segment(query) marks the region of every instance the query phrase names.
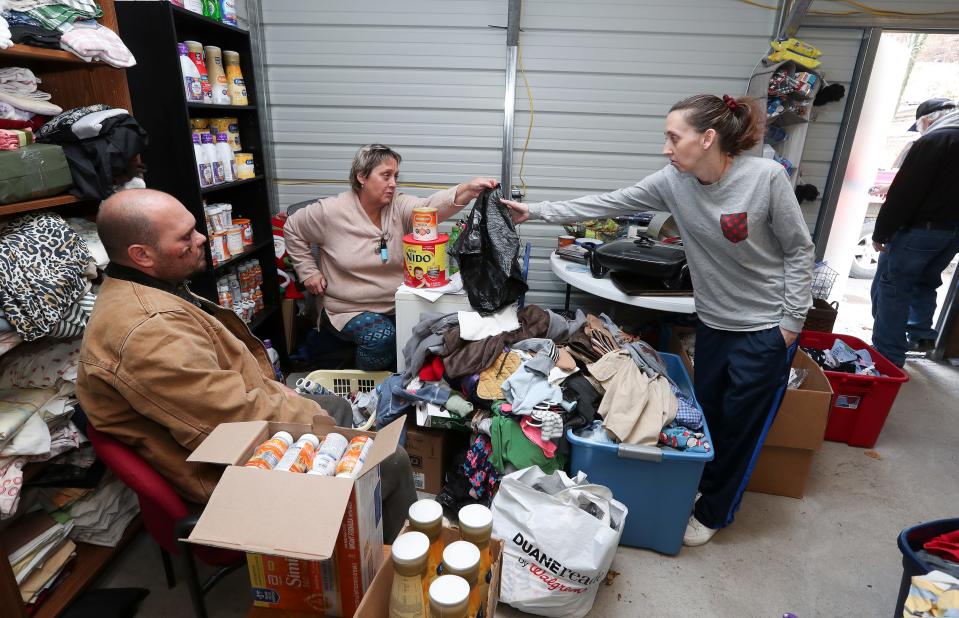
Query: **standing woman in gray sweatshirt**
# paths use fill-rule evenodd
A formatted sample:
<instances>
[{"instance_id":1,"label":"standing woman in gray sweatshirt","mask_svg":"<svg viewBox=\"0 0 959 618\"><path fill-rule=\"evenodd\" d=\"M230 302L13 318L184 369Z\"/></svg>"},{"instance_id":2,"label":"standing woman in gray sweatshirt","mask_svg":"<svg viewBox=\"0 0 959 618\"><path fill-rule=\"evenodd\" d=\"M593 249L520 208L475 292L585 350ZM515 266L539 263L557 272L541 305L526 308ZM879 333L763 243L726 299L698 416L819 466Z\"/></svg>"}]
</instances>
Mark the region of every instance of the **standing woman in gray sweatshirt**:
<instances>
[{"instance_id":1,"label":"standing woman in gray sweatshirt","mask_svg":"<svg viewBox=\"0 0 959 618\"><path fill-rule=\"evenodd\" d=\"M562 223L654 210L671 211L682 235L693 284L696 308L700 323L697 327L695 389L712 435L715 459L705 466L698 498L688 524L683 543L692 546L707 543L717 530L732 523L766 435L780 405L807 310L812 304L810 289L814 260L813 245L785 169L773 160L740 155L762 139L764 114L753 99L695 95L675 104L666 118L664 152L670 164L630 187L567 201L526 204L504 200L518 224L528 219Z\"/></svg>"}]
</instances>

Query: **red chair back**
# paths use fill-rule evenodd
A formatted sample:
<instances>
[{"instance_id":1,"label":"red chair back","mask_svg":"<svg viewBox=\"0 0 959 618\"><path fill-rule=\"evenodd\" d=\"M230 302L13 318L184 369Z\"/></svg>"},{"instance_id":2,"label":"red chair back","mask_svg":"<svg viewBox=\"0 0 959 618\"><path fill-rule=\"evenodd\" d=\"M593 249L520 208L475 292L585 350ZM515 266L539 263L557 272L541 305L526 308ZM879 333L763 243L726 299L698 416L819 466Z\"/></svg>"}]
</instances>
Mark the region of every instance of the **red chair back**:
<instances>
[{"instance_id":1,"label":"red chair back","mask_svg":"<svg viewBox=\"0 0 959 618\"><path fill-rule=\"evenodd\" d=\"M166 479L158 473L142 458L129 447L110 436L98 431L88 424L87 434L98 456L113 473L117 477L137 494L140 507L142 521L150 534L163 549L172 554L178 554L179 550L176 544L174 530L175 522L188 515L189 511L184 501L172 488Z\"/></svg>"}]
</instances>

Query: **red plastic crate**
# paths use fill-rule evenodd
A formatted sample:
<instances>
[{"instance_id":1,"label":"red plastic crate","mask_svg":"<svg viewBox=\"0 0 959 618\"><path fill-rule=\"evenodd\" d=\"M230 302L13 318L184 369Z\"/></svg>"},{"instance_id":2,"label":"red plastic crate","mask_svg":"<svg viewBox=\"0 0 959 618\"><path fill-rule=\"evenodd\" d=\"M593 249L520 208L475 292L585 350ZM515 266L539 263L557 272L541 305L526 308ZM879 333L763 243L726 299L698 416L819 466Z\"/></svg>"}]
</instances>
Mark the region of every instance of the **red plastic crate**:
<instances>
[{"instance_id":1,"label":"red plastic crate","mask_svg":"<svg viewBox=\"0 0 959 618\"><path fill-rule=\"evenodd\" d=\"M904 371L890 362L871 346L853 336L804 330L800 336L800 346L823 350L830 349L838 338L855 350L868 349L877 369L881 373L880 377L860 375L824 370L834 392L830 414L825 434L825 440L843 442L856 447L872 448L876 442L900 388L909 378Z\"/></svg>"}]
</instances>

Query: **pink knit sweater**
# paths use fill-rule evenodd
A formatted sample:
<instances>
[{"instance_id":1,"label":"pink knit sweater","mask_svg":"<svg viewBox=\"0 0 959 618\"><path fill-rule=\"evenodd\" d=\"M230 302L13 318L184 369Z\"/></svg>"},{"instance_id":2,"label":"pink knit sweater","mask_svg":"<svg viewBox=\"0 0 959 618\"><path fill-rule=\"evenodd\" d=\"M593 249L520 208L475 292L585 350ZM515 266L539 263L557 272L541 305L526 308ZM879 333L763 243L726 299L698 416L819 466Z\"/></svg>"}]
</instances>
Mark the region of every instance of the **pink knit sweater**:
<instances>
[{"instance_id":1,"label":"pink knit sweater","mask_svg":"<svg viewBox=\"0 0 959 618\"><path fill-rule=\"evenodd\" d=\"M365 311L388 314L395 311L394 294L403 279L402 237L412 231L411 220L413 207L437 207L440 222L447 219L464 207L454 203L457 186L423 198L398 193L381 212L381 228L374 225L362 208L355 192L348 191L333 197L322 199L294 213L288 220L284 228L287 249L301 282L320 271L328 283L325 294L317 300L319 309L325 308L334 327L340 330L354 317ZM385 234L387 238L388 261L383 263L380 256L380 240ZM319 260L314 259L310 243L318 245Z\"/></svg>"}]
</instances>

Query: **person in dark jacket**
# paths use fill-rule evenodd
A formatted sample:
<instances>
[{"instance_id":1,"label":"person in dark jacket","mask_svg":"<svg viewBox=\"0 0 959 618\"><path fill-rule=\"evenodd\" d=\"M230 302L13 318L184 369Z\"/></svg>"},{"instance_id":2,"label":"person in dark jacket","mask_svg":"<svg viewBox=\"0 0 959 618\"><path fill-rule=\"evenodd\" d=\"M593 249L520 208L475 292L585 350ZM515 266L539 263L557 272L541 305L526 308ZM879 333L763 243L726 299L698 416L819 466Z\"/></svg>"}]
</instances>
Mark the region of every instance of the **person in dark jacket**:
<instances>
[{"instance_id":1,"label":"person in dark jacket","mask_svg":"<svg viewBox=\"0 0 959 618\"><path fill-rule=\"evenodd\" d=\"M919 130L923 135L913 143L890 188L875 225L872 242L880 255L871 291L874 322L873 344L882 355L898 366L903 367L907 349L928 350L934 347L937 334L932 325L937 299L936 290L942 283L942 273L959 250L959 113L954 102L947 99L929 99L918 106L916 123L911 130Z\"/></svg>"}]
</instances>

